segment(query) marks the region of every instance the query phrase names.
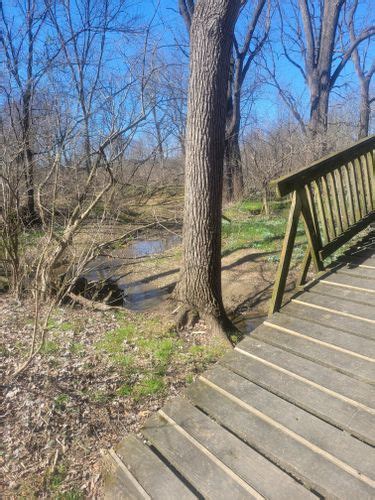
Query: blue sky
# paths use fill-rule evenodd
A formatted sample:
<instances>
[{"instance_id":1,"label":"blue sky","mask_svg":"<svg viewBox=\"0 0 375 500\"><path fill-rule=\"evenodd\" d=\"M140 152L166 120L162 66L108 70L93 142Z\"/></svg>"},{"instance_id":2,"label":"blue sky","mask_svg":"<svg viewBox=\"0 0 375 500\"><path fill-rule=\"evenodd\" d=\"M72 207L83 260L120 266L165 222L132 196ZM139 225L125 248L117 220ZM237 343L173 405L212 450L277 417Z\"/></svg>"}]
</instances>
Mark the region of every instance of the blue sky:
<instances>
[{"instance_id":1,"label":"blue sky","mask_svg":"<svg viewBox=\"0 0 375 500\"><path fill-rule=\"evenodd\" d=\"M178 0L162 0L158 2L154 0L135 1L133 9L143 18L151 17L157 8L157 12L153 24L154 30L161 42L167 45L174 43L174 38L186 38L186 30L178 10ZM276 58L276 71L283 88L290 90L292 94L296 96L300 102L300 111L308 118L308 92L304 81L299 71L281 55ZM280 98L275 90L267 85L263 85L258 97L251 111L258 121L263 123L276 121L280 114ZM336 92L332 92L331 103L340 102L342 94L349 89L340 86L349 84L354 96L358 88L357 78L350 60L346 66L338 83L339 87ZM362 0L357 13L361 19L365 18L367 22L374 22L373 0ZM278 16L274 15L271 36L273 46L278 54L282 52L278 31L279 25ZM373 41L369 54L369 60L375 57L375 46ZM238 23L239 29L243 28L244 21L243 16ZM254 73L250 69L248 77L250 83ZM285 1L286 10L288 4Z\"/></svg>"},{"instance_id":2,"label":"blue sky","mask_svg":"<svg viewBox=\"0 0 375 500\"><path fill-rule=\"evenodd\" d=\"M174 50L172 46L175 44L175 40L187 40L186 30L178 10L178 0L128 0L127 7L130 13L138 16L145 25L152 19L152 35L154 43L164 47L165 54ZM262 127L266 128L278 119L281 114L288 114L284 106L280 105L281 101L276 90L264 83L257 93L257 98L250 111L251 122L261 124ZM306 86L298 70L286 60L284 56L277 56L276 61L276 70L282 87L288 89L300 102L300 111L308 119L308 94ZM357 79L351 62L349 61L338 84L349 83L354 92L358 89ZM124 62L117 52L117 48L115 45L108 57L108 64L121 75ZM281 47L278 30L279 25L278 18L275 14L273 20L273 25L270 37L275 51L281 54ZM360 16L368 20L374 17L371 6L375 0L362 0L362 5L359 12ZM255 70L251 68L246 81L250 84L254 78ZM125 48L128 55L134 54L135 47L131 43ZM181 52L176 50L177 56L182 63L188 62ZM243 29L245 21L242 16L237 27L238 31ZM331 102L340 101L340 97L333 92ZM375 57L374 42L371 49L372 57ZM17 0L10 0L7 8ZM245 106L243 115L248 114ZM267 50L264 57L268 57ZM282 5L287 6L287 1ZM342 93L343 89L338 90Z\"/></svg>"}]
</instances>

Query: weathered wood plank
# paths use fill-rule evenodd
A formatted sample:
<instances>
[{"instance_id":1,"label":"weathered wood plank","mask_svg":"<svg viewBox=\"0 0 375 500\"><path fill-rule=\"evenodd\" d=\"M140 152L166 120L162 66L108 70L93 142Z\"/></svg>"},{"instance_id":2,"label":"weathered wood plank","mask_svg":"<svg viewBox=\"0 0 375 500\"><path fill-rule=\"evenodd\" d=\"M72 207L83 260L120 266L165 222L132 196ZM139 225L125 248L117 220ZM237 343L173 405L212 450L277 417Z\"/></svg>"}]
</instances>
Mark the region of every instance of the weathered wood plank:
<instances>
[{"instance_id":1,"label":"weathered wood plank","mask_svg":"<svg viewBox=\"0 0 375 500\"><path fill-rule=\"evenodd\" d=\"M282 310L284 313L294 317L303 319L306 318L321 325L336 328L348 333L370 339L375 339L375 325L372 325L367 322L343 316L339 314L309 307L308 305L295 303L291 302L285 306Z\"/></svg>"},{"instance_id":2,"label":"weathered wood plank","mask_svg":"<svg viewBox=\"0 0 375 500\"><path fill-rule=\"evenodd\" d=\"M190 499L197 498L179 478L175 474L172 470L167 467L147 445L145 445L133 435L129 435L121 442L116 449L116 453L121 460L152 499L169 500L173 500L177 498L186 500Z\"/></svg>"},{"instance_id":3,"label":"weathered wood plank","mask_svg":"<svg viewBox=\"0 0 375 500\"><path fill-rule=\"evenodd\" d=\"M276 187L279 196L284 196L291 193L298 188L337 168L338 165L342 165L352 160L363 153L367 153L373 146L375 139L373 135L341 151L321 159L302 169L294 173L285 175L273 183Z\"/></svg>"},{"instance_id":4,"label":"weathered wood plank","mask_svg":"<svg viewBox=\"0 0 375 500\"><path fill-rule=\"evenodd\" d=\"M226 500L230 498L241 500L245 498L263 498L259 494L233 473L221 462L178 426L159 414L156 414L147 421L141 432L155 447L196 489L205 498Z\"/></svg>"},{"instance_id":5,"label":"weathered wood plank","mask_svg":"<svg viewBox=\"0 0 375 500\"><path fill-rule=\"evenodd\" d=\"M285 288L287 276L289 271L290 264L295 240L301 208L301 201L299 196L294 193L292 201L283 244L279 263L275 279L275 284L274 286L269 309L270 314L280 309Z\"/></svg>"},{"instance_id":6,"label":"weathered wood plank","mask_svg":"<svg viewBox=\"0 0 375 500\"><path fill-rule=\"evenodd\" d=\"M130 471L125 466L113 450L112 450L105 456L103 465L104 471L104 500L150 500L151 498L148 494L137 481Z\"/></svg>"},{"instance_id":7,"label":"weathered wood plank","mask_svg":"<svg viewBox=\"0 0 375 500\"><path fill-rule=\"evenodd\" d=\"M218 366L203 375L203 379L207 379L227 392L233 395L283 426L299 435L315 446L327 452L370 478L375 479L375 450L344 432L303 410L223 367Z\"/></svg>"},{"instance_id":8,"label":"weathered wood plank","mask_svg":"<svg viewBox=\"0 0 375 500\"><path fill-rule=\"evenodd\" d=\"M324 310L337 312L345 316L351 317L355 319L361 319L371 324L375 324L375 307L364 304L360 304L339 298L334 299L330 297L305 292L304 294L292 299L293 302L306 304L312 307L316 307Z\"/></svg>"},{"instance_id":9,"label":"weathered wood plank","mask_svg":"<svg viewBox=\"0 0 375 500\"><path fill-rule=\"evenodd\" d=\"M201 408L219 422L281 467L302 481L307 487L312 488L325 497L348 498L352 495L367 496L371 495L371 486L348 472L326 457L318 453L304 440L260 412L236 398L210 387L203 383L192 384L189 390L189 396L197 406Z\"/></svg>"},{"instance_id":10,"label":"weathered wood plank","mask_svg":"<svg viewBox=\"0 0 375 500\"><path fill-rule=\"evenodd\" d=\"M338 271L337 272L342 274L346 274L350 276L361 277L375 282L375 269L370 269L359 267L353 266L355 265L348 265L343 267Z\"/></svg>"},{"instance_id":11,"label":"weathered wood plank","mask_svg":"<svg viewBox=\"0 0 375 500\"><path fill-rule=\"evenodd\" d=\"M306 410L320 418L344 430L370 444L375 444L374 428L375 422L374 415L336 392L330 388L326 389L318 383L310 380L285 368L280 369L276 364L256 356L252 358L238 351L226 355L221 361L221 364L227 367L232 371L253 382L267 390ZM277 363L277 357L273 356L273 361ZM312 363L306 360L302 360L306 363ZM337 375L346 376L333 372ZM322 367L323 371L328 369ZM288 353L289 356L294 356Z\"/></svg>"},{"instance_id":12,"label":"weathered wood plank","mask_svg":"<svg viewBox=\"0 0 375 500\"><path fill-rule=\"evenodd\" d=\"M252 332L252 337L279 348L332 369L366 383L375 383L375 364L369 359L361 358L351 354L347 351L337 349L335 346L321 343L317 343L307 337L303 337L300 335L278 330L265 325L262 325Z\"/></svg>"},{"instance_id":13,"label":"weathered wood plank","mask_svg":"<svg viewBox=\"0 0 375 500\"><path fill-rule=\"evenodd\" d=\"M329 256L341 247L360 232L368 227L375 219L375 214L372 210L372 212L361 219L361 218L354 224L336 238L325 245L319 253L320 256L323 260Z\"/></svg>"},{"instance_id":14,"label":"weathered wood plank","mask_svg":"<svg viewBox=\"0 0 375 500\"><path fill-rule=\"evenodd\" d=\"M335 286L324 280L318 283L309 290L310 293L316 293L334 298L337 297L361 304L366 304L372 306L375 304L375 295L373 292L369 291L358 290L351 288L339 286Z\"/></svg>"},{"instance_id":15,"label":"weathered wood plank","mask_svg":"<svg viewBox=\"0 0 375 500\"><path fill-rule=\"evenodd\" d=\"M219 460L225 464L237 475L250 485L263 496L270 499L283 499L288 500L292 498L316 498L287 474L283 472L268 460L234 436L229 432L182 398L177 398L170 402L163 408L163 412L167 415L203 446L216 456ZM363 470L367 469L367 462Z\"/></svg>"},{"instance_id":16,"label":"weathered wood plank","mask_svg":"<svg viewBox=\"0 0 375 500\"><path fill-rule=\"evenodd\" d=\"M281 313L277 313L263 323L276 328L289 330L298 333L302 334L318 341L327 343L347 350L354 353L367 357L375 359L375 342L346 332L339 329L321 325L304 318L297 318L283 312L283 309Z\"/></svg>"},{"instance_id":17,"label":"weathered wood plank","mask_svg":"<svg viewBox=\"0 0 375 500\"><path fill-rule=\"evenodd\" d=\"M363 257L361 258L359 255L358 257L351 255L345 255L338 257L338 260L356 266L367 268L375 269L375 259L368 257L369 258Z\"/></svg>"},{"instance_id":18,"label":"weathered wood plank","mask_svg":"<svg viewBox=\"0 0 375 500\"><path fill-rule=\"evenodd\" d=\"M345 286L349 288L361 290L374 294L375 290L375 282L362 277L355 277L351 275L344 273L338 273L336 272L331 274L324 277L321 281L327 283L340 285Z\"/></svg>"},{"instance_id":19,"label":"weathered wood plank","mask_svg":"<svg viewBox=\"0 0 375 500\"><path fill-rule=\"evenodd\" d=\"M338 195L339 201L339 205L341 210L343 227L342 229L345 230L349 227L349 220L344 186L343 181L343 177L341 167L332 174L336 177Z\"/></svg>"},{"instance_id":20,"label":"weathered wood plank","mask_svg":"<svg viewBox=\"0 0 375 500\"><path fill-rule=\"evenodd\" d=\"M369 409L375 409L375 388L336 371L286 351L253 338L248 337L241 342L240 346L236 347L235 350L240 350L251 357L254 356L288 371L301 377L322 387L330 390L337 394L349 399L354 402L359 403L359 407L363 406Z\"/></svg>"}]
</instances>

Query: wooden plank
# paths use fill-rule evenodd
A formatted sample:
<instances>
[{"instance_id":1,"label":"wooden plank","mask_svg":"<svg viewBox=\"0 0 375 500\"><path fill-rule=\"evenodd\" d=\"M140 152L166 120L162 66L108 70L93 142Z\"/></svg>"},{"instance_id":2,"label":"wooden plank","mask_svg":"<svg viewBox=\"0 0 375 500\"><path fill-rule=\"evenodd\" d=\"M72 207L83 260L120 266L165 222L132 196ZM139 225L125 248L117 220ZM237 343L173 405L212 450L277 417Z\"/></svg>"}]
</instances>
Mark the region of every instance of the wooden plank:
<instances>
[{"instance_id":1,"label":"wooden plank","mask_svg":"<svg viewBox=\"0 0 375 500\"><path fill-rule=\"evenodd\" d=\"M362 212L360 197L359 183L357 174L357 170L355 161L354 160L348 164L350 177L351 188L353 193L354 201L354 207L355 219L357 222L365 215Z\"/></svg>"},{"instance_id":2,"label":"wooden plank","mask_svg":"<svg viewBox=\"0 0 375 500\"><path fill-rule=\"evenodd\" d=\"M330 193L332 194L333 208L334 216L338 230L339 233L342 233L344 229L343 227L342 218L339 201L338 194L337 183L336 185L335 171L328 174L327 175L328 181L330 185Z\"/></svg>"},{"instance_id":3,"label":"wooden plank","mask_svg":"<svg viewBox=\"0 0 375 500\"><path fill-rule=\"evenodd\" d=\"M288 429L294 432L316 446L347 464L360 473L364 474L370 478L375 480L375 450L346 433L327 423L264 389L223 367L218 366L204 374L201 378L206 379L228 392Z\"/></svg>"},{"instance_id":4,"label":"wooden plank","mask_svg":"<svg viewBox=\"0 0 375 500\"><path fill-rule=\"evenodd\" d=\"M338 257L339 260L347 263L351 263L352 265L367 268L375 269L375 259L370 257L368 257L362 256L364 257L349 255L344 255Z\"/></svg>"},{"instance_id":5,"label":"wooden plank","mask_svg":"<svg viewBox=\"0 0 375 500\"><path fill-rule=\"evenodd\" d=\"M347 206L343 181L342 171L340 167L339 169L335 170L333 174L334 174L335 178L336 178L338 195L339 199L339 203L341 211L342 216L343 230L346 230L349 226L349 220Z\"/></svg>"},{"instance_id":6,"label":"wooden plank","mask_svg":"<svg viewBox=\"0 0 375 500\"><path fill-rule=\"evenodd\" d=\"M284 196L290 193L325 174L332 171L341 165L350 161L359 155L373 149L373 147L375 140L375 136L370 136L337 153L333 154L321 159L302 169L294 173L283 176L273 182L276 187L279 196Z\"/></svg>"},{"instance_id":7,"label":"wooden plank","mask_svg":"<svg viewBox=\"0 0 375 500\"><path fill-rule=\"evenodd\" d=\"M373 490L369 484L356 477L323 454L318 452L318 448L313 446L304 439L257 410L252 406L225 392L203 382L192 385L189 389L189 396L195 404L250 445L261 452L268 458L297 478L306 486L315 490L319 494L325 497L344 498L370 496Z\"/></svg>"},{"instance_id":8,"label":"wooden plank","mask_svg":"<svg viewBox=\"0 0 375 500\"><path fill-rule=\"evenodd\" d=\"M309 305L311 307L316 307L323 310L336 312L342 315L356 319L360 319L374 325L375 323L375 308L366 304L361 304L338 298L333 298L305 292L304 294L292 299L293 302L305 304Z\"/></svg>"},{"instance_id":9,"label":"wooden plank","mask_svg":"<svg viewBox=\"0 0 375 500\"><path fill-rule=\"evenodd\" d=\"M366 202L367 212L370 212L374 207L373 208L372 198L372 194L370 184L369 169L368 171L367 161L368 163L367 155L362 155L360 159L360 160L362 164L362 173L364 185L365 197Z\"/></svg>"},{"instance_id":10,"label":"wooden plank","mask_svg":"<svg viewBox=\"0 0 375 500\"><path fill-rule=\"evenodd\" d=\"M375 270L361 267L357 267L349 264L349 265L343 267L337 272L344 274L346 274L350 276L361 277L375 282Z\"/></svg>"},{"instance_id":11,"label":"wooden plank","mask_svg":"<svg viewBox=\"0 0 375 500\"><path fill-rule=\"evenodd\" d=\"M225 464L237 475L250 485L263 496L270 499L295 499L314 498L316 497L300 485L293 479L265 458L193 406L186 399L178 398L170 402L163 408L163 412L167 415L203 446L216 456L219 460ZM367 460L363 471L367 470Z\"/></svg>"},{"instance_id":12,"label":"wooden plank","mask_svg":"<svg viewBox=\"0 0 375 500\"><path fill-rule=\"evenodd\" d=\"M362 167L360 157L354 160L355 169L355 173L357 181L357 187L359 195L360 206L361 216L363 217L368 213L366 203L365 190Z\"/></svg>"},{"instance_id":13,"label":"wooden plank","mask_svg":"<svg viewBox=\"0 0 375 500\"><path fill-rule=\"evenodd\" d=\"M344 397L344 400L349 399L353 402L353 406L364 408L375 414L375 388L336 371L286 351L280 348L267 344L262 341L248 337L239 344L235 349L247 355L254 356L272 364L291 373L302 377L302 378L326 389Z\"/></svg>"},{"instance_id":14,"label":"wooden plank","mask_svg":"<svg viewBox=\"0 0 375 500\"><path fill-rule=\"evenodd\" d=\"M154 499L167 500L173 500L177 498L186 500L190 499L197 498L169 467L163 463L152 450L133 435L130 435L123 439L116 449L116 453L144 490Z\"/></svg>"},{"instance_id":15,"label":"wooden plank","mask_svg":"<svg viewBox=\"0 0 375 500\"><path fill-rule=\"evenodd\" d=\"M180 427L165 415L156 414L145 423L142 433L155 447L194 487L205 498L226 500L230 498L241 500L245 498L263 498L258 493L237 476L226 466Z\"/></svg>"},{"instance_id":16,"label":"wooden plank","mask_svg":"<svg viewBox=\"0 0 375 500\"><path fill-rule=\"evenodd\" d=\"M328 390L319 384L308 380L309 379L284 368L280 369L276 364L257 355L249 356L236 350L227 355L221 360L221 364L227 367L232 371L251 381L278 396L324 420L370 444L375 444L374 428L375 418L373 414L332 390ZM348 378L343 375L333 372L337 375ZM277 358L273 357L273 361L277 362ZM307 363L312 363L306 360L301 360ZM324 371L328 369L321 367Z\"/></svg>"},{"instance_id":17,"label":"wooden plank","mask_svg":"<svg viewBox=\"0 0 375 500\"><path fill-rule=\"evenodd\" d=\"M295 193L294 193L289 214L284 240L279 263L276 275L272 296L270 302L269 315L280 309L284 292L292 255L297 230L299 217L301 212L301 201L299 196Z\"/></svg>"},{"instance_id":18,"label":"wooden plank","mask_svg":"<svg viewBox=\"0 0 375 500\"><path fill-rule=\"evenodd\" d=\"M328 282L323 280L309 289L309 293L316 293L334 298L337 297L361 304L366 304L371 306L375 305L375 296L373 292L369 292L346 287L332 285Z\"/></svg>"},{"instance_id":19,"label":"wooden plank","mask_svg":"<svg viewBox=\"0 0 375 500\"><path fill-rule=\"evenodd\" d=\"M348 376L352 377L363 382L371 383L375 383L375 366L373 361L369 358L360 357L351 354L346 350L338 348L331 344L318 343L306 336L288 331L282 331L263 324L252 332L252 338L258 339L266 343L279 348L296 355L315 362L320 365L333 369Z\"/></svg>"},{"instance_id":20,"label":"wooden plank","mask_svg":"<svg viewBox=\"0 0 375 500\"><path fill-rule=\"evenodd\" d=\"M308 336L313 339L342 348L365 357L375 358L375 342L346 332L329 326L323 326L309 320L309 318L305 319L297 318L283 312L283 309L281 313L277 313L263 323L278 329L284 329Z\"/></svg>"},{"instance_id":21,"label":"wooden plank","mask_svg":"<svg viewBox=\"0 0 375 500\"><path fill-rule=\"evenodd\" d=\"M325 209L322 198L319 185L315 180L311 185L314 191L315 196L317 204L317 206L319 217L318 217L322 231L323 235L324 244L327 244L330 240L329 235L326 215L325 213Z\"/></svg>"},{"instance_id":22,"label":"wooden plank","mask_svg":"<svg viewBox=\"0 0 375 500\"><path fill-rule=\"evenodd\" d=\"M329 256L338 249L360 232L368 227L371 223L375 221L375 212L372 212L365 217L361 219L340 235L336 238L325 245L319 253L322 260L323 260Z\"/></svg>"},{"instance_id":23,"label":"wooden plank","mask_svg":"<svg viewBox=\"0 0 375 500\"><path fill-rule=\"evenodd\" d=\"M281 310L286 314L298 318L304 319L307 318L312 322L325 326L333 327L348 333L370 339L375 339L375 326L363 321L346 317L336 313L312 308L307 305L290 302Z\"/></svg>"},{"instance_id":24,"label":"wooden plank","mask_svg":"<svg viewBox=\"0 0 375 500\"><path fill-rule=\"evenodd\" d=\"M355 277L345 273L341 273L335 272L323 278L321 282L331 283L335 283L338 285L347 286L345 287L361 290L367 291L370 293L375 293L375 283L373 280L369 280L365 278L359 277Z\"/></svg>"},{"instance_id":25,"label":"wooden plank","mask_svg":"<svg viewBox=\"0 0 375 500\"><path fill-rule=\"evenodd\" d=\"M150 500L151 498L133 476L113 450L109 450L111 451L105 456L103 465L105 473L104 474L104 493L103 498L106 500L118 500L122 499L137 500Z\"/></svg>"},{"instance_id":26,"label":"wooden plank","mask_svg":"<svg viewBox=\"0 0 375 500\"><path fill-rule=\"evenodd\" d=\"M367 153L367 164L369 179L371 195L372 203L372 208L375 209L375 180L374 175L375 177L374 160L373 151Z\"/></svg>"},{"instance_id":27,"label":"wooden plank","mask_svg":"<svg viewBox=\"0 0 375 500\"><path fill-rule=\"evenodd\" d=\"M342 168L344 173L345 182L347 199L348 203L347 207L348 209L348 213L350 225L351 225L355 224L356 220L355 208L353 190L351 181L349 173L349 167L346 163Z\"/></svg>"},{"instance_id":28,"label":"wooden plank","mask_svg":"<svg viewBox=\"0 0 375 500\"><path fill-rule=\"evenodd\" d=\"M323 198L323 202L325 206L325 212L328 225L330 240L332 240L338 235L334 221L332 205L331 200L331 195L328 186L327 180L324 176L320 178L320 182L322 191Z\"/></svg>"},{"instance_id":29,"label":"wooden plank","mask_svg":"<svg viewBox=\"0 0 375 500\"><path fill-rule=\"evenodd\" d=\"M320 238L317 233L313 215L311 211L307 195L305 189L297 191L297 195L300 199L301 203L301 209L304 222L305 230L306 235L309 249L314 266L316 272L322 271L324 268L322 261L321 261L318 253L321 247Z\"/></svg>"}]
</instances>

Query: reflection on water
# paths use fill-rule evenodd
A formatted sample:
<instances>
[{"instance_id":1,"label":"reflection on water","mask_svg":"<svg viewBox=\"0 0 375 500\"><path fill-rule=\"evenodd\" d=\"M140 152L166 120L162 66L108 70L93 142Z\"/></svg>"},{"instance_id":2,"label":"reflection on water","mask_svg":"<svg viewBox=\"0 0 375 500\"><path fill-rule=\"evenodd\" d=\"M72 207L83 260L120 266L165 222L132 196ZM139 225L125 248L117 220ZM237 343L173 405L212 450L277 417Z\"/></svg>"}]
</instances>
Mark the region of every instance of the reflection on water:
<instances>
[{"instance_id":1,"label":"reflection on water","mask_svg":"<svg viewBox=\"0 0 375 500\"><path fill-rule=\"evenodd\" d=\"M265 321L267 317L256 312L251 313L243 314L235 319L234 322L235 325L241 332L249 334L253 331Z\"/></svg>"},{"instance_id":2,"label":"reflection on water","mask_svg":"<svg viewBox=\"0 0 375 500\"><path fill-rule=\"evenodd\" d=\"M171 285L169 285L158 288L151 282L139 280L132 282L130 280L131 272L128 267L132 260L153 255L161 254L165 251L174 247L181 241L181 236L172 233L158 239L135 240L126 245L126 246L115 254L119 257L113 258L99 257L93 261L85 271L84 276L90 282L101 281L110 279L122 290L124 299L123 304L125 308L133 310L142 311L156 307L160 302L166 298L171 291Z\"/></svg>"}]
</instances>

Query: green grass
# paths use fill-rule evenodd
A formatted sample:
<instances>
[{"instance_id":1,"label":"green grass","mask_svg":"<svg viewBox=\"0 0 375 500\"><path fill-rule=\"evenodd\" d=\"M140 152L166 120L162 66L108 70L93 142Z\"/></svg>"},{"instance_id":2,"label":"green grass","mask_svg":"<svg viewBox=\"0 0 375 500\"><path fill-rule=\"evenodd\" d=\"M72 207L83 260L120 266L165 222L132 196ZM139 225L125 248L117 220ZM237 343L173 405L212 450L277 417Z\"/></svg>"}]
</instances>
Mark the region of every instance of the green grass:
<instances>
[{"instance_id":1,"label":"green grass","mask_svg":"<svg viewBox=\"0 0 375 500\"><path fill-rule=\"evenodd\" d=\"M275 255L269 255L268 261L278 261L278 252L280 252L285 233L289 208L289 200L276 200L270 202L271 210L271 215L268 216L261 214L262 204L261 200L245 200L229 207L224 214L231 219L230 223L224 221L222 228L223 248L222 255L226 256L237 250L253 248L258 249L262 252ZM300 222L297 234L296 244L297 249L305 239L303 226ZM298 249L295 256L300 259Z\"/></svg>"},{"instance_id":2,"label":"green grass","mask_svg":"<svg viewBox=\"0 0 375 500\"><path fill-rule=\"evenodd\" d=\"M185 377L196 373L218 359L222 353L222 349L208 346L189 346L183 339L179 338L174 328L164 322L162 318L150 318L145 315L140 314L129 316L116 313L119 324L118 328L108 332L104 336L96 345L97 351L107 358L108 362L114 365L117 370L121 369L122 379L114 394L109 394L104 391L100 394L91 394L90 398L98 402L104 402L106 397L132 398L135 402L151 396L164 394L169 379L173 377L176 370L180 370L182 365L185 367Z\"/></svg>"},{"instance_id":3,"label":"green grass","mask_svg":"<svg viewBox=\"0 0 375 500\"><path fill-rule=\"evenodd\" d=\"M53 355L58 353L60 349L60 347L58 343L56 341L52 340L46 340L40 352L45 355Z\"/></svg>"},{"instance_id":4,"label":"green grass","mask_svg":"<svg viewBox=\"0 0 375 500\"><path fill-rule=\"evenodd\" d=\"M61 393L63 394L59 394L54 400L54 404L56 409L62 411L65 409L66 405L70 400L70 396L67 394Z\"/></svg>"}]
</instances>

